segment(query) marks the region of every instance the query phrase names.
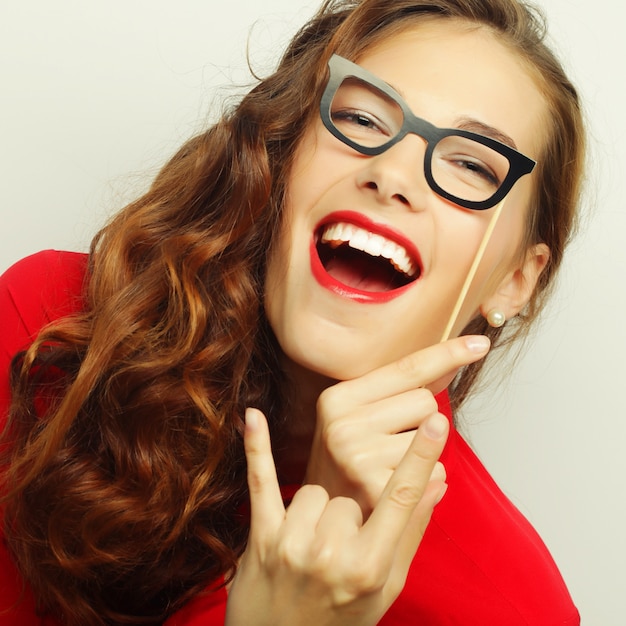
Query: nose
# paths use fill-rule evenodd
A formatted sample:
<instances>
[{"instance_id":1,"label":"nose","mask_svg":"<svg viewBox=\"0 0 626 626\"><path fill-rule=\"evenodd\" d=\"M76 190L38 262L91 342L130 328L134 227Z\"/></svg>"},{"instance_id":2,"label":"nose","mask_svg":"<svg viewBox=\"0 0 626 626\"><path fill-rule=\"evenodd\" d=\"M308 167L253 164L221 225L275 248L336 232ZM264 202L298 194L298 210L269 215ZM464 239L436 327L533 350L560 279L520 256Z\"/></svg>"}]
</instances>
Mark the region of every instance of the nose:
<instances>
[{"instance_id":1,"label":"nose","mask_svg":"<svg viewBox=\"0 0 626 626\"><path fill-rule=\"evenodd\" d=\"M415 211L422 210L433 193L428 184L424 174L424 162L426 147L426 143L420 136L410 134L405 137L386 151L378 155L367 158L364 162L364 166L357 176L357 185L362 189L375 194L377 201L383 204L401 204Z\"/></svg>"}]
</instances>

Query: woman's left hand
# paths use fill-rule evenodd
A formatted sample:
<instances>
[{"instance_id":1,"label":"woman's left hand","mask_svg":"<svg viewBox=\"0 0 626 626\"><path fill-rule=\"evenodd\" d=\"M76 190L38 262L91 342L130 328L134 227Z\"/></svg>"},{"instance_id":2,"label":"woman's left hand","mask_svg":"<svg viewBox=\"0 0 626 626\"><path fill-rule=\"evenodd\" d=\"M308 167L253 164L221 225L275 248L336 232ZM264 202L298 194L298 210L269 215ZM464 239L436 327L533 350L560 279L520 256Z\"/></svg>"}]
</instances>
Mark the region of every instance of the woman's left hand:
<instances>
[{"instance_id":1,"label":"woman's left hand","mask_svg":"<svg viewBox=\"0 0 626 626\"><path fill-rule=\"evenodd\" d=\"M267 422L259 411L248 409L244 436L251 507L251 524L248 542L229 591L225 626L375 626L402 590L413 555L417 549L436 503L446 489L441 480L430 481L431 473L444 444L448 430L447 419L434 415L415 435L406 453L391 477L371 515L365 523L358 503L346 497L329 498L324 489L316 485L306 485L297 492L289 508L285 510L272 456Z\"/></svg>"}]
</instances>

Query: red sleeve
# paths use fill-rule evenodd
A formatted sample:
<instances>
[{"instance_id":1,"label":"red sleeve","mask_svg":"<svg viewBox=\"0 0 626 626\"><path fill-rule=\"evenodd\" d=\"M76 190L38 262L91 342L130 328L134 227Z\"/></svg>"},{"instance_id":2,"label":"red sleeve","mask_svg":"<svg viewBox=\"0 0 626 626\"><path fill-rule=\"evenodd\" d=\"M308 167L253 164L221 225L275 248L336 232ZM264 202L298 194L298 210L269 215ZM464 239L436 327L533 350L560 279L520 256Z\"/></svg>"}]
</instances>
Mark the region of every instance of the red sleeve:
<instances>
[{"instance_id":1,"label":"red sleeve","mask_svg":"<svg viewBox=\"0 0 626 626\"><path fill-rule=\"evenodd\" d=\"M9 377L10 363L16 353L28 347L43 327L56 319L80 310L83 302L83 288L87 266L87 255L49 250L39 253L19 261L0 277L0 428L5 424L10 400ZM32 596L27 588L22 596L22 584L0 534L0 626L58 626L56 622L38 617L36 613ZM222 588L196 597L167 621L165 626L220 626L224 625L227 593Z\"/></svg>"},{"instance_id":2,"label":"red sleeve","mask_svg":"<svg viewBox=\"0 0 626 626\"><path fill-rule=\"evenodd\" d=\"M82 254L49 250L35 254L20 261L7 270L0 278L0 427L5 423L10 397L9 390L9 369L11 361L18 352L29 346L42 328L50 322L80 310L83 300L82 295L87 263L87 256Z\"/></svg>"},{"instance_id":3,"label":"red sleeve","mask_svg":"<svg viewBox=\"0 0 626 626\"><path fill-rule=\"evenodd\" d=\"M164 626L223 626L225 619L227 596L227 592L223 587L215 591L209 591L205 594L198 595L165 622Z\"/></svg>"},{"instance_id":4,"label":"red sleeve","mask_svg":"<svg viewBox=\"0 0 626 626\"><path fill-rule=\"evenodd\" d=\"M82 295L87 259L86 255L49 250L35 254L17 263L0 276L0 429L5 425L10 401L9 376L10 365L15 354L27 347L45 325L54 320L78 310L82 303ZM0 626L54 626L55 622L37 617L31 593L25 589L7 551L3 538L0 534Z\"/></svg>"}]
</instances>

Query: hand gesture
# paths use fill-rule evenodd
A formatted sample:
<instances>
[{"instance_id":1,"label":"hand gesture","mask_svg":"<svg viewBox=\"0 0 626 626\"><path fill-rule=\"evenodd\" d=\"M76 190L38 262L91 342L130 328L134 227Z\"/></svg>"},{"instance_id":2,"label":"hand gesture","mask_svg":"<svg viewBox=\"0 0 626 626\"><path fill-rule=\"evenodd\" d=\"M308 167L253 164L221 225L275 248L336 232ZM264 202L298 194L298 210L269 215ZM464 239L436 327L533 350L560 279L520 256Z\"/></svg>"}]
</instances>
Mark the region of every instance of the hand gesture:
<instances>
[{"instance_id":1,"label":"hand gesture","mask_svg":"<svg viewBox=\"0 0 626 626\"><path fill-rule=\"evenodd\" d=\"M251 506L251 526L248 544L230 589L225 626L374 626L402 590L410 564L430 518L433 508L445 491L445 482L430 478L444 445L448 431L448 420L435 412L422 421L366 522L357 501L346 497L332 497L319 485L305 485L296 494L288 510L284 507L271 452L269 432L264 415L253 408L246 412L245 446Z\"/></svg>"},{"instance_id":2,"label":"hand gesture","mask_svg":"<svg viewBox=\"0 0 626 626\"><path fill-rule=\"evenodd\" d=\"M306 483L322 485L331 497L348 496L359 503L366 518L373 509L392 474L411 445L416 431L426 419L437 414L438 408L434 395L447 386L459 368L483 357L488 352L489 340L482 336L466 336L447 341L419 351L356 379L341 382L325 390L318 399L316 428L305 479Z\"/></svg>"}]
</instances>

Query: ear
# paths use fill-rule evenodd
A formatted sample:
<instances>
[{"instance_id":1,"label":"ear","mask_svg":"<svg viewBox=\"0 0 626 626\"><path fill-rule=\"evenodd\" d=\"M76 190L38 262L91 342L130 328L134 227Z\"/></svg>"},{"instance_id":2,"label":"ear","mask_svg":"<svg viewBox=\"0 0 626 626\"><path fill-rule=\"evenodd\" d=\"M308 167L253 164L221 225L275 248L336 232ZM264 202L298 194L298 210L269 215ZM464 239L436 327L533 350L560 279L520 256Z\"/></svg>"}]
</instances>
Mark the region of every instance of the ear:
<instances>
[{"instance_id":1,"label":"ear","mask_svg":"<svg viewBox=\"0 0 626 626\"><path fill-rule=\"evenodd\" d=\"M481 305L480 310L484 318L493 308L502 311L507 319L514 317L521 311L531 298L539 278L549 261L550 251L546 244L541 243L530 247L527 251L520 265L515 266L505 275L492 295L487 298Z\"/></svg>"}]
</instances>

